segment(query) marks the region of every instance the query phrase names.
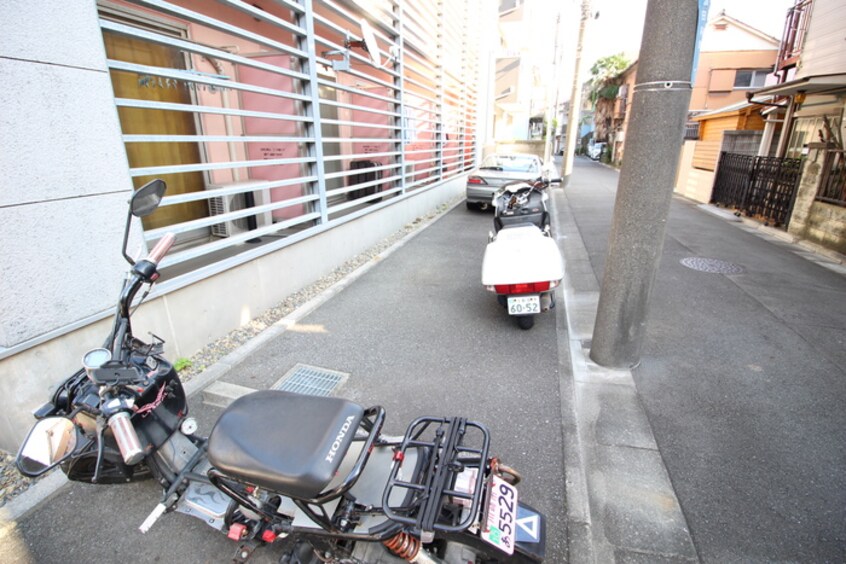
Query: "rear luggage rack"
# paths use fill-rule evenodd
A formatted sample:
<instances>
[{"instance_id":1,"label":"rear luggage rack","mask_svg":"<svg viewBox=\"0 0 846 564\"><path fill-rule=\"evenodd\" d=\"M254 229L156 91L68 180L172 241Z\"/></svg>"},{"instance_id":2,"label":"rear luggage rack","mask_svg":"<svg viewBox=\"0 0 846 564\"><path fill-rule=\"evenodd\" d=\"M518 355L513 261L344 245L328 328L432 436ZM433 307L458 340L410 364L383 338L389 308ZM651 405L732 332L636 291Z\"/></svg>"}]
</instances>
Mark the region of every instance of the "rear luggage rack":
<instances>
[{"instance_id":1,"label":"rear luggage rack","mask_svg":"<svg viewBox=\"0 0 846 564\"><path fill-rule=\"evenodd\" d=\"M487 428L481 424L458 417L447 418L421 417L410 424L399 448L395 451L394 462L383 496L383 512L394 521L416 528L425 542L435 531L460 532L471 526L478 515L482 494L490 440ZM424 462L420 471L408 481L398 478L406 452L409 448L420 449ZM476 469L476 474L469 492L456 490L456 479L463 470ZM403 505L391 506L389 502L396 487L405 492ZM469 504L470 512L462 511L458 524L454 516L443 510L450 503L456 510ZM466 500L462 504L455 500Z\"/></svg>"}]
</instances>

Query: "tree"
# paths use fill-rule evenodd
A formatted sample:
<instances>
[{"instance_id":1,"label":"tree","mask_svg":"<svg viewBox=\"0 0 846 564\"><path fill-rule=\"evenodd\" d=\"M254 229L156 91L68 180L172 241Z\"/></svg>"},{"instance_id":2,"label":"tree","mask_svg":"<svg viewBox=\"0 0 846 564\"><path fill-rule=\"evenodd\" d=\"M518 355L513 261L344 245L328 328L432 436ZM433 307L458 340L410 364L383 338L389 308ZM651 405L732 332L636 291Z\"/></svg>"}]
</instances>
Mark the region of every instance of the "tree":
<instances>
[{"instance_id":1,"label":"tree","mask_svg":"<svg viewBox=\"0 0 846 564\"><path fill-rule=\"evenodd\" d=\"M591 75L589 97L594 106L599 99L615 99L619 90L619 85L616 83L618 75L628 67L630 63L625 57L623 53L619 53L598 59L590 69Z\"/></svg>"}]
</instances>

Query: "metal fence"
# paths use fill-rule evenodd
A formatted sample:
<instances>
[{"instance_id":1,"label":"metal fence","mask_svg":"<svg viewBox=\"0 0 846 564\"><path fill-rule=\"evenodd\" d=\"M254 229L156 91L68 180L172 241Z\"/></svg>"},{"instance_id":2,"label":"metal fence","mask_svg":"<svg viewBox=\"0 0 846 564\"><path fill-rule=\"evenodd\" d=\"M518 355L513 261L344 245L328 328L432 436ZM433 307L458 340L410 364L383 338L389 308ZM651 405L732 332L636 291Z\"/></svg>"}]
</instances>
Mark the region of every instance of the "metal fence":
<instances>
[{"instance_id":1,"label":"metal fence","mask_svg":"<svg viewBox=\"0 0 846 564\"><path fill-rule=\"evenodd\" d=\"M827 203L842 206L846 206L846 152L841 149L826 149L822 169L822 176L816 199Z\"/></svg>"},{"instance_id":2,"label":"metal fence","mask_svg":"<svg viewBox=\"0 0 846 564\"><path fill-rule=\"evenodd\" d=\"M711 203L732 207L746 215L759 217L767 223L777 226L786 226L789 221L801 172L801 159L794 159L771 157L762 157L722 152L720 158L712 192Z\"/></svg>"},{"instance_id":3,"label":"metal fence","mask_svg":"<svg viewBox=\"0 0 846 564\"><path fill-rule=\"evenodd\" d=\"M277 0L273 2L132 0L129 4L101 4L100 23L131 173L136 188L153 178L163 178L170 187L159 211L144 220L144 238L150 245L168 232L177 233L177 247L162 263L164 276L178 276L216 263L237 264L399 201L413 192L457 176L475 166L477 121L480 27L463 25L478 18L483 1L371 0L364 11L356 1Z\"/></svg>"}]
</instances>

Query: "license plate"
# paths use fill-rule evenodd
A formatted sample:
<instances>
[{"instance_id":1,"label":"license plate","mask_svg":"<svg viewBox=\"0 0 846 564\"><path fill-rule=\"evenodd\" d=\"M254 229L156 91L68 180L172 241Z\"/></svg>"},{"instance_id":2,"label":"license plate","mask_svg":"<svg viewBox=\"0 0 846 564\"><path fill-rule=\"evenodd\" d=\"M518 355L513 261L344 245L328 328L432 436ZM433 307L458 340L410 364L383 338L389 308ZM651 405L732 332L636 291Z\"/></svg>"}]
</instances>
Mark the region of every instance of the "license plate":
<instances>
[{"instance_id":1,"label":"license plate","mask_svg":"<svg viewBox=\"0 0 846 564\"><path fill-rule=\"evenodd\" d=\"M493 474L489 483L486 512L481 534L482 539L510 555L513 554L516 536L516 519L518 504L518 497L516 488Z\"/></svg>"},{"instance_id":2,"label":"license plate","mask_svg":"<svg viewBox=\"0 0 846 564\"><path fill-rule=\"evenodd\" d=\"M528 296L524 296L508 297L507 300L508 313L511 315L528 315L540 313L540 299L539 295L530 295Z\"/></svg>"}]
</instances>

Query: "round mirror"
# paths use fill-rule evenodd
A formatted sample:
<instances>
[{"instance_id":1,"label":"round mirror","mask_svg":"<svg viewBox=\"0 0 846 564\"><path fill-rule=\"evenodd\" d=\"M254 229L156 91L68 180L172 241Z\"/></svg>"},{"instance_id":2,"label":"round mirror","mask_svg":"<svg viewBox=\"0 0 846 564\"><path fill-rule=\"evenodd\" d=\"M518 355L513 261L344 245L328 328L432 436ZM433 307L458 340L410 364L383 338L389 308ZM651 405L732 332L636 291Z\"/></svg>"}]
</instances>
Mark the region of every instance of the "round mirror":
<instances>
[{"instance_id":1,"label":"round mirror","mask_svg":"<svg viewBox=\"0 0 846 564\"><path fill-rule=\"evenodd\" d=\"M64 417L48 417L37 422L30 431L20 450L16 459L16 465L22 474L32 477L40 475L65 460L76 448L78 440L77 429L72 421Z\"/></svg>"},{"instance_id":2,"label":"round mirror","mask_svg":"<svg viewBox=\"0 0 846 564\"><path fill-rule=\"evenodd\" d=\"M156 210L166 190L166 183L160 179L156 179L146 184L135 192L130 201L130 209L133 216L140 217L144 217Z\"/></svg>"}]
</instances>

